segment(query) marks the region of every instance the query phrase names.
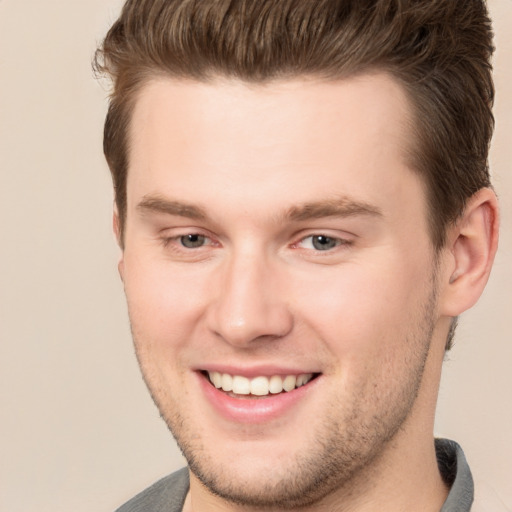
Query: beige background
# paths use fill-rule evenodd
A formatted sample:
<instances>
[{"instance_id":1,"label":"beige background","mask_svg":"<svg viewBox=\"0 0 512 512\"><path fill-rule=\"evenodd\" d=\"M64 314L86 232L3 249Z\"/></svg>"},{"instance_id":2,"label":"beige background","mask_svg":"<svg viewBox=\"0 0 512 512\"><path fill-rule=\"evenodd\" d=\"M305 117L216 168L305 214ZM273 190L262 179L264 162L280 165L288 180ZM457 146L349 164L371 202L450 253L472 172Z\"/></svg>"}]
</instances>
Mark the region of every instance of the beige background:
<instances>
[{"instance_id":1,"label":"beige background","mask_svg":"<svg viewBox=\"0 0 512 512\"><path fill-rule=\"evenodd\" d=\"M112 197L110 181L101 150L102 123L106 104L106 92L93 79L89 64L94 48L118 11L120 0L0 0L0 510L5 512L110 511L140 489L183 463L143 386L132 351L123 295L116 271L117 252L110 227ZM441 393L436 433L460 441L476 474L493 485L504 502L512 509L512 270L512 12L512 0L490 0L496 33L497 129L492 152L492 167L503 210L502 248L487 290L479 305L462 319L457 345L447 360Z\"/></svg>"}]
</instances>

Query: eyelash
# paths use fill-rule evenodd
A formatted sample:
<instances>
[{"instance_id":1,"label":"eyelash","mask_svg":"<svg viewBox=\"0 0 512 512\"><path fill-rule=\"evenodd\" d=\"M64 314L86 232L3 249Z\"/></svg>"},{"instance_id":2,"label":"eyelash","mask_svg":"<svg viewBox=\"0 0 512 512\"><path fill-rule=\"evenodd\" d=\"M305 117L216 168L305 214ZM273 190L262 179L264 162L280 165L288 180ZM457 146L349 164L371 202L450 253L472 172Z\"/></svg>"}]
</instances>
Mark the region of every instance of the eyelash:
<instances>
[{"instance_id":1,"label":"eyelash","mask_svg":"<svg viewBox=\"0 0 512 512\"><path fill-rule=\"evenodd\" d=\"M332 253L332 251L342 247L350 246L352 244L349 240L338 237L327 235L323 233L315 233L302 238L296 243L292 245L296 247L300 245L300 244L304 244L305 241L309 239L311 240L311 247L307 249L313 249L313 252L317 253L321 253L323 252L328 253ZM322 238L334 242L335 245L331 247L322 250L315 246L315 241Z\"/></svg>"},{"instance_id":2,"label":"eyelash","mask_svg":"<svg viewBox=\"0 0 512 512\"><path fill-rule=\"evenodd\" d=\"M189 237L201 237L211 242L213 240L209 237L199 232L191 232L189 233L181 234L176 236L170 237L166 237L162 238L162 243L164 248L167 248L172 245L174 246L176 244L175 248L178 250L190 251L195 249L199 249L205 246L204 244L194 248L192 247L187 247L182 243L182 239ZM211 243L207 245L212 245Z\"/></svg>"},{"instance_id":3,"label":"eyelash","mask_svg":"<svg viewBox=\"0 0 512 512\"><path fill-rule=\"evenodd\" d=\"M314 233L303 237L299 240L291 245L292 248L300 249L302 248L322 256L324 252L326 255L331 254L335 251L350 247L353 242L344 238L331 236L320 232L321 233ZM164 248L172 247L174 251L185 252L189 252L201 249L208 246L218 246L219 244L213 241L211 237L199 232L191 232L170 237L166 237L162 238L162 244ZM206 243L193 247L187 247L183 244L183 240L187 237L197 237L202 238L210 243ZM315 247L315 239L323 238L336 244L324 250ZM313 247L305 248L300 246L308 240L312 240L309 245Z\"/></svg>"}]
</instances>

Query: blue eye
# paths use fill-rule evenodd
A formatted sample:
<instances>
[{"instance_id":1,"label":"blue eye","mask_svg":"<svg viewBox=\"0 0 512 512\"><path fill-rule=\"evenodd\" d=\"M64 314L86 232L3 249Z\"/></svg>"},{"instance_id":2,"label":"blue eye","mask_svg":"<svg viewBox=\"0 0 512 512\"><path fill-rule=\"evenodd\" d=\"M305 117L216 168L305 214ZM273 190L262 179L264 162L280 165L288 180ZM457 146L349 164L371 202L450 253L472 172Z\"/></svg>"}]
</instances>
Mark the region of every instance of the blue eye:
<instances>
[{"instance_id":1,"label":"blue eye","mask_svg":"<svg viewBox=\"0 0 512 512\"><path fill-rule=\"evenodd\" d=\"M303 248L308 249L312 249L316 251L328 251L336 247L345 243L342 239L334 237L330 237L325 235L312 235L305 238L301 240L300 245Z\"/></svg>"},{"instance_id":2,"label":"blue eye","mask_svg":"<svg viewBox=\"0 0 512 512\"><path fill-rule=\"evenodd\" d=\"M339 245L341 240L323 235L316 235L311 237L313 246L316 250L323 251L331 249Z\"/></svg>"},{"instance_id":3,"label":"blue eye","mask_svg":"<svg viewBox=\"0 0 512 512\"><path fill-rule=\"evenodd\" d=\"M202 247L206 242L208 238L203 235L197 234L190 234L179 237L181 245L186 248L191 249Z\"/></svg>"}]
</instances>

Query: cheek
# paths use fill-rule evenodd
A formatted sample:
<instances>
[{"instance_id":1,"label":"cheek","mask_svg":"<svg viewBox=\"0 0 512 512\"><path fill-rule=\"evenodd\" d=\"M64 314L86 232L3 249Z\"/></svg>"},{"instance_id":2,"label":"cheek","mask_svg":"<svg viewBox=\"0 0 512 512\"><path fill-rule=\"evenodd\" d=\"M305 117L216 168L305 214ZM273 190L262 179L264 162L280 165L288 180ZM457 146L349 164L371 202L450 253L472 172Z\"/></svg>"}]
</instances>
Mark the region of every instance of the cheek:
<instances>
[{"instance_id":1,"label":"cheek","mask_svg":"<svg viewBox=\"0 0 512 512\"><path fill-rule=\"evenodd\" d=\"M295 286L302 289L294 294L303 298L300 307L304 321L318 333L341 357L359 359L373 354L377 357L400 349L405 339L418 322L418 315L422 314L425 298L429 291L429 279L425 270L419 273L405 262L394 261L387 265L382 257L378 265L353 265L338 269L320 278L316 276Z\"/></svg>"},{"instance_id":2,"label":"cheek","mask_svg":"<svg viewBox=\"0 0 512 512\"><path fill-rule=\"evenodd\" d=\"M145 380L160 408L164 407L168 410L175 410L173 389L185 389L183 384L186 348L196 328L198 315L190 291L195 289L182 279L177 278L164 267L153 262L146 264L139 259L136 265L128 258L125 264L125 290L135 351Z\"/></svg>"},{"instance_id":3,"label":"cheek","mask_svg":"<svg viewBox=\"0 0 512 512\"><path fill-rule=\"evenodd\" d=\"M201 300L205 295L205 280L198 276L193 276L178 270L171 269L169 265L153 261L147 262L141 259L126 257L125 262L125 277L124 282L130 318L135 337L138 342L153 346L160 345L159 350L170 349L184 342L198 323L202 306Z\"/></svg>"}]
</instances>

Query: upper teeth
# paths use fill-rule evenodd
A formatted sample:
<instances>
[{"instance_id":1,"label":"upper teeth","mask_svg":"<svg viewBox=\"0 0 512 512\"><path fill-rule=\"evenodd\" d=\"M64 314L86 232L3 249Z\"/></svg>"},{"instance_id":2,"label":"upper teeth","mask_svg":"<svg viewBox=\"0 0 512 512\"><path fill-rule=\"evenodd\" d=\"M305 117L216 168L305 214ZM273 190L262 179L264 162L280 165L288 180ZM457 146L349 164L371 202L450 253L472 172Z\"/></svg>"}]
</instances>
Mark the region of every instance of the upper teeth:
<instances>
[{"instance_id":1,"label":"upper teeth","mask_svg":"<svg viewBox=\"0 0 512 512\"><path fill-rule=\"evenodd\" d=\"M253 395L264 396L270 393L275 394L285 391L290 391L307 383L312 379L313 375L312 373L282 376L276 375L270 377L260 376L251 379L241 376L217 372L208 372L209 378L215 387L224 391L242 395Z\"/></svg>"}]
</instances>

